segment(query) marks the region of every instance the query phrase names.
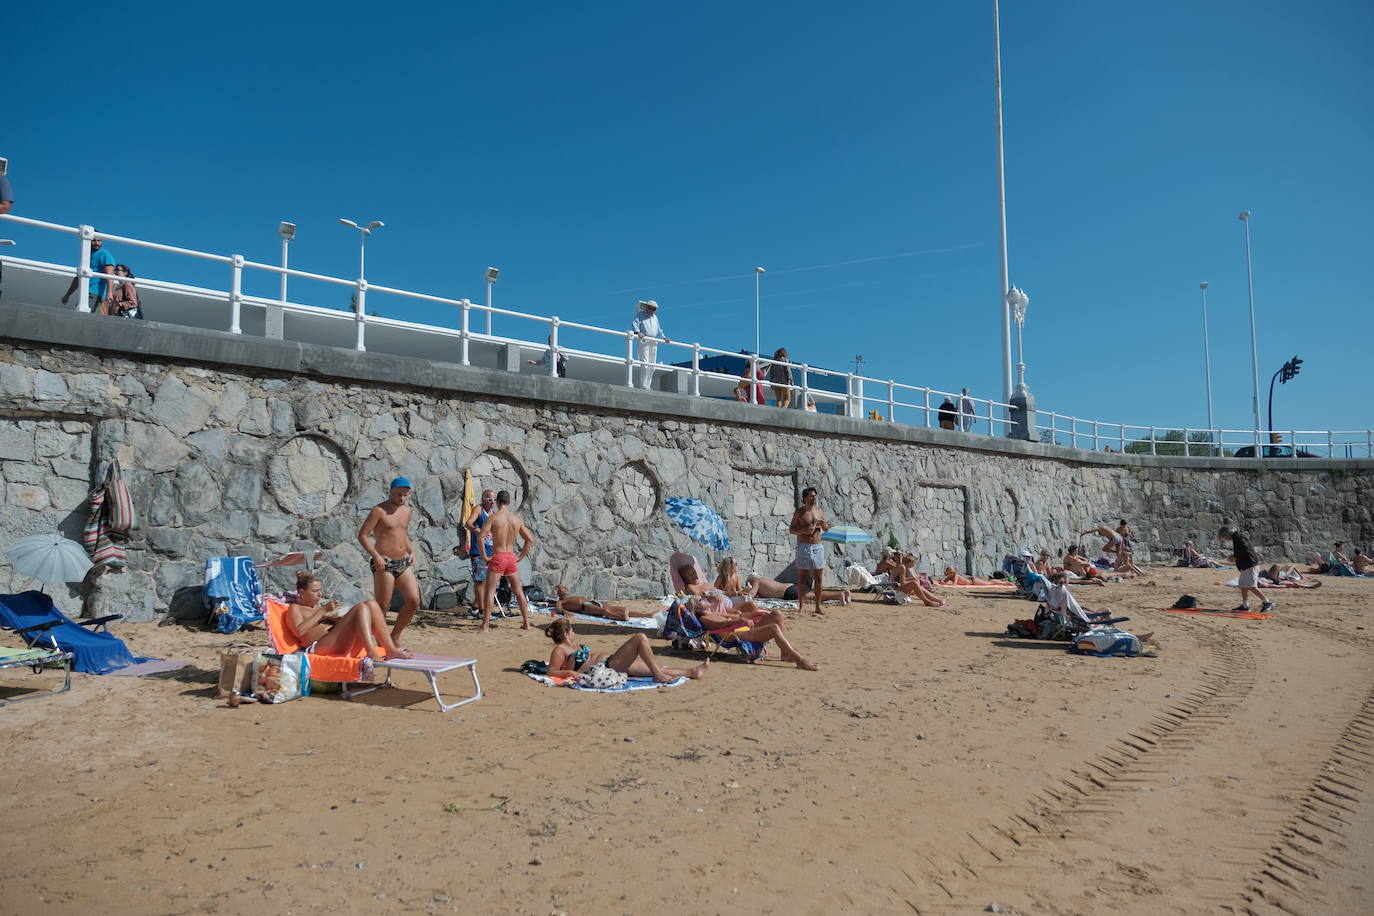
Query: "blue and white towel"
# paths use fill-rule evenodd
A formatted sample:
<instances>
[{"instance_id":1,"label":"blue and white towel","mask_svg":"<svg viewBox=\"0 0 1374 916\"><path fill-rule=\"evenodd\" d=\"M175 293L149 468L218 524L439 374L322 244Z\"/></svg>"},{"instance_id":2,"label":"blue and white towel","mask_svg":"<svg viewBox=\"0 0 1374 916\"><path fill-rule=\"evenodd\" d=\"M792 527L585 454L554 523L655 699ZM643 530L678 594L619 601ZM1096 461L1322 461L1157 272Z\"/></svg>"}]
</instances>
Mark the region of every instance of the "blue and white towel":
<instances>
[{"instance_id":1,"label":"blue and white towel","mask_svg":"<svg viewBox=\"0 0 1374 916\"><path fill-rule=\"evenodd\" d=\"M600 689L580 686L575 678L552 678L548 676L526 672L526 676L539 683L549 686L559 686L587 692L612 693L619 693L643 690L652 690L679 686L689 680L685 677L679 677L670 682L662 683L655 682L651 677L631 677L624 686L613 688L606 688Z\"/></svg>"},{"instance_id":2,"label":"blue and white towel","mask_svg":"<svg viewBox=\"0 0 1374 916\"><path fill-rule=\"evenodd\" d=\"M236 632L246 625L263 620L261 583L252 559L248 557L219 557L206 560L203 598L212 624L219 633L229 634Z\"/></svg>"}]
</instances>

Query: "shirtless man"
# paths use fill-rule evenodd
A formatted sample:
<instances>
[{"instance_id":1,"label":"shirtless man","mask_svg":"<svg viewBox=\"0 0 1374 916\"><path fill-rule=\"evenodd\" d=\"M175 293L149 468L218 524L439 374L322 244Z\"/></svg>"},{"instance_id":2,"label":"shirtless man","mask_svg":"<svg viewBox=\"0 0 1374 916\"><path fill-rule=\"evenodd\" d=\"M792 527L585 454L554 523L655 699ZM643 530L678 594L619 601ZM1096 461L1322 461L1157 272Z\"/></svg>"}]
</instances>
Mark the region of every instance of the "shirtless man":
<instances>
[{"instance_id":1,"label":"shirtless man","mask_svg":"<svg viewBox=\"0 0 1374 916\"><path fill-rule=\"evenodd\" d=\"M656 616L654 611L631 611L627 607L607 604L586 597L570 595L565 585L559 584L556 588L558 599L555 605L554 613L564 615L578 613L588 616L599 617L620 621L627 621L633 618L643 618Z\"/></svg>"},{"instance_id":2,"label":"shirtless man","mask_svg":"<svg viewBox=\"0 0 1374 916\"><path fill-rule=\"evenodd\" d=\"M802 491L802 505L795 511L789 526L789 533L797 537L795 560L798 578L799 605L809 591L815 594L814 614L824 614L821 605L823 596L822 583L825 566L825 551L820 536L831 527L817 503L816 489L809 487Z\"/></svg>"},{"instance_id":3,"label":"shirtless man","mask_svg":"<svg viewBox=\"0 0 1374 916\"><path fill-rule=\"evenodd\" d=\"M1124 536L1106 525L1102 525L1080 533L1080 538L1094 533L1103 537L1106 541L1102 548L1102 553L1108 553L1115 554L1120 546L1124 543Z\"/></svg>"},{"instance_id":4,"label":"shirtless man","mask_svg":"<svg viewBox=\"0 0 1374 916\"><path fill-rule=\"evenodd\" d=\"M394 588L399 591L404 603L399 610L391 635L393 641L399 643L401 633L411 622L419 606L420 596L418 582L413 571L414 552L407 532L412 510L406 504L411 494L411 484L406 478L398 477L391 482L388 498L370 511L358 533L358 541L369 556L374 585L375 599L384 612L390 608Z\"/></svg>"},{"instance_id":5,"label":"shirtless man","mask_svg":"<svg viewBox=\"0 0 1374 916\"><path fill-rule=\"evenodd\" d=\"M1106 581L1092 563L1078 553L1078 545L1070 545L1067 549L1062 561L1062 567L1080 577L1081 582L1076 584L1090 583L1102 586L1106 586Z\"/></svg>"},{"instance_id":6,"label":"shirtless man","mask_svg":"<svg viewBox=\"0 0 1374 916\"><path fill-rule=\"evenodd\" d=\"M799 592L797 586L766 577L750 575L745 588L739 593L747 598L776 599L790 601L799 600ZM822 591L822 601L837 601L844 605L849 605L853 599L849 589L829 589Z\"/></svg>"},{"instance_id":7,"label":"shirtless man","mask_svg":"<svg viewBox=\"0 0 1374 916\"><path fill-rule=\"evenodd\" d=\"M479 538L483 541L490 538L493 544L493 553L487 564L487 575L481 593L482 622L480 632L490 631L490 619L496 586L503 576L507 578L518 601L522 619L522 629L530 630L529 606L520 581L518 563L528 555L534 543L534 539L520 518L509 509L511 498L509 491L501 490L496 496L496 510L487 520L479 532ZM517 539L521 541L521 548L517 557L515 549Z\"/></svg>"}]
</instances>

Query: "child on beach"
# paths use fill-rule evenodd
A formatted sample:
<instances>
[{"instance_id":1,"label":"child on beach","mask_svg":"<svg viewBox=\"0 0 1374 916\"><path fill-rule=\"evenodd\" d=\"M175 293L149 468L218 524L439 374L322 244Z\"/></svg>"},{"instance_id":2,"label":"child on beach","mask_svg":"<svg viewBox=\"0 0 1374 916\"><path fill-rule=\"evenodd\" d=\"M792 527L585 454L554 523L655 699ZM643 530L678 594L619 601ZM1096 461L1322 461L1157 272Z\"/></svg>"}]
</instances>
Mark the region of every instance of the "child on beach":
<instances>
[{"instance_id":1,"label":"child on beach","mask_svg":"<svg viewBox=\"0 0 1374 916\"><path fill-rule=\"evenodd\" d=\"M1275 608L1274 602L1265 599L1258 587L1259 567L1260 559L1249 543L1247 538L1233 525L1227 524L1221 527L1218 534L1221 541L1231 543L1237 568L1239 572L1238 585L1241 592L1241 603L1234 611L1247 611L1251 610L1248 598L1251 592L1261 603L1260 611L1267 613Z\"/></svg>"}]
</instances>

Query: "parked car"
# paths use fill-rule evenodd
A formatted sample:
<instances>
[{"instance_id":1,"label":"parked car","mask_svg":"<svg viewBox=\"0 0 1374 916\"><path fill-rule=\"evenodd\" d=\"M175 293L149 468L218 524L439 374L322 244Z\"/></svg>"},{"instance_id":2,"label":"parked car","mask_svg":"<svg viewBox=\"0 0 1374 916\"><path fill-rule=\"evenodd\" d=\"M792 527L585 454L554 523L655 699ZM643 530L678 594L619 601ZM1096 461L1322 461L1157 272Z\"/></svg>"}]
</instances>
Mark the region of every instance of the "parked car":
<instances>
[{"instance_id":1,"label":"parked car","mask_svg":"<svg viewBox=\"0 0 1374 916\"><path fill-rule=\"evenodd\" d=\"M1262 454L1264 458L1290 458L1295 457L1294 447L1290 445L1264 445ZM1247 446L1236 450L1234 457L1249 458L1255 457L1255 446ZM1307 451L1299 449L1296 453L1296 457L1303 458L1318 458L1319 456Z\"/></svg>"}]
</instances>

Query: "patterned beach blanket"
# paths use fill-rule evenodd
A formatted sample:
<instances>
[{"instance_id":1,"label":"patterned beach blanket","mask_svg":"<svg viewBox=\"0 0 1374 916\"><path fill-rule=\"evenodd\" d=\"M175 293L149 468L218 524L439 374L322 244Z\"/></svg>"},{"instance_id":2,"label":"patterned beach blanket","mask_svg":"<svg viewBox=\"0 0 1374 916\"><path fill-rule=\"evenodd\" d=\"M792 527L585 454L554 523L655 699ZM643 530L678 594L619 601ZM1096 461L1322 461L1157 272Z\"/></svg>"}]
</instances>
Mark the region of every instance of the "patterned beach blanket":
<instances>
[{"instance_id":1,"label":"patterned beach blanket","mask_svg":"<svg viewBox=\"0 0 1374 916\"><path fill-rule=\"evenodd\" d=\"M648 677L640 678L633 677L629 678L627 684L621 687L600 689L584 687L578 685L575 678L567 677L554 677L526 672L526 676L537 682L547 686L559 686L587 692L612 693L619 693L643 690L652 690L679 686L687 682L688 678L680 677L672 681L660 684Z\"/></svg>"}]
</instances>

